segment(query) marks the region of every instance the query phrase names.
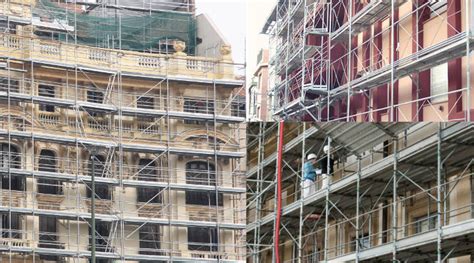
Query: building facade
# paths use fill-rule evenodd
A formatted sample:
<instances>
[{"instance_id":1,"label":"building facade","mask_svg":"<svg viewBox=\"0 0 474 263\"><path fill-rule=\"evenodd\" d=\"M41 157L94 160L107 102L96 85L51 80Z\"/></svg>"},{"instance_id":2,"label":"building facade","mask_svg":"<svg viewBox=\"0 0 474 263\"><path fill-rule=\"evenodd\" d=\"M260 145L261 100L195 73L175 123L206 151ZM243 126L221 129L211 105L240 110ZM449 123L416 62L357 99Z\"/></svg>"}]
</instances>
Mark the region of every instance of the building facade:
<instances>
[{"instance_id":1,"label":"building facade","mask_svg":"<svg viewBox=\"0 0 474 263\"><path fill-rule=\"evenodd\" d=\"M88 262L94 257L100 262L198 262L244 262L245 252L245 112L235 95L244 83L235 76L230 47L224 43L217 50L218 57L197 57L196 24L193 1L162 1L168 8L146 9L146 3L119 8L127 15L110 16L108 11L118 9L114 4L89 2L69 4L45 0L17 0L1 3L2 27L0 50L0 130L1 218L0 256L2 262ZM142 12L141 16L133 17L134 12Z\"/></svg>"},{"instance_id":2,"label":"building facade","mask_svg":"<svg viewBox=\"0 0 474 263\"><path fill-rule=\"evenodd\" d=\"M270 83L273 116L278 119L316 121L455 121L472 120L473 102L472 89L474 76L472 70L473 19L472 2L463 0L409 1L335 0L327 1L301 0L295 1L279 0L263 30L271 36Z\"/></svg>"},{"instance_id":3,"label":"building facade","mask_svg":"<svg viewBox=\"0 0 474 263\"><path fill-rule=\"evenodd\" d=\"M254 74L249 90L249 121L270 121L271 119L270 105L268 100L269 94L268 86L269 82L268 62L269 56L268 50L262 49L258 55L257 60L257 68Z\"/></svg>"},{"instance_id":4,"label":"building facade","mask_svg":"<svg viewBox=\"0 0 474 263\"><path fill-rule=\"evenodd\" d=\"M469 144L473 141L474 125L469 123L379 123L299 123L249 124L249 137L247 183L249 189L247 219L248 262L391 262L399 261L440 262L472 262L474 238L474 152ZM330 179L327 187L323 187L323 177L317 176L315 182L315 191L303 195L303 162L311 152L317 154L317 166L324 171L323 161L329 156L333 161L332 169L328 168ZM323 153L324 146L328 147L328 154ZM280 156L278 149L283 149Z\"/></svg>"}]
</instances>

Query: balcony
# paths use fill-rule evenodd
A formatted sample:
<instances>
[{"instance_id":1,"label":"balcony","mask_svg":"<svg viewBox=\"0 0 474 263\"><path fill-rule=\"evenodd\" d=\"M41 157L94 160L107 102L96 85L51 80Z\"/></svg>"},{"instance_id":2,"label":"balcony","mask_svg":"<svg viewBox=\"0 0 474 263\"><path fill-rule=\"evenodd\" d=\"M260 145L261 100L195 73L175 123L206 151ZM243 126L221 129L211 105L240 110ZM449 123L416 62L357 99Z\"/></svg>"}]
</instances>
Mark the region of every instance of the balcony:
<instances>
[{"instance_id":1,"label":"balcony","mask_svg":"<svg viewBox=\"0 0 474 263\"><path fill-rule=\"evenodd\" d=\"M242 83L234 78L234 66L230 59L230 51L222 47L221 52L222 59L218 59L189 56L181 52L171 55L150 54L130 51L98 48L87 46L64 43L57 41L44 40L34 37L23 37L18 35L1 33L0 36L0 55L22 61L29 61L33 60L37 63L56 66L73 67L76 65L86 70L109 73L121 72L124 75L161 78L166 76L172 79L172 75L181 81L216 80L227 80L230 85L240 86Z\"/></svg>"},{"instance_id":2,"label":"balcony","mask_svg":"<svg viewBox=\"0 0 474 263\"><path fill-rule=\"evenodd\" d=\"M3 83L0 83L0 98L7 98L9 94L11 99L17 101L31 102L52 107L62 108L79 106L88 111L113 112L122 107L122 115L128 116L153 117L158 118L169 114L173 118L180 118L213 121L215 112L217 122L240 122L245 119L241 116L246 112L239 108L240 104L239 97L226 97L222 94L215 98L202 96L198 97L168 96L159 89L152 89L144 96L142 91L136 90L129 87L124 91L110 90L104 87L98 91L94 87L73 84L63 84L49 81L25 79L12 77L0 76ZM61 122L59 111L49 112L43 109L37 118L46 125L55 126ZM88 95L93 92L102 95L100 100L91 100ZM46 86L55 92L52 96L40 90ZM147 104L143 105L142 98L148 99ZM19 42L11 42L15 45ZM202 107L206 104L210 105L206 107Z\"/></svg>"}]
</instances>

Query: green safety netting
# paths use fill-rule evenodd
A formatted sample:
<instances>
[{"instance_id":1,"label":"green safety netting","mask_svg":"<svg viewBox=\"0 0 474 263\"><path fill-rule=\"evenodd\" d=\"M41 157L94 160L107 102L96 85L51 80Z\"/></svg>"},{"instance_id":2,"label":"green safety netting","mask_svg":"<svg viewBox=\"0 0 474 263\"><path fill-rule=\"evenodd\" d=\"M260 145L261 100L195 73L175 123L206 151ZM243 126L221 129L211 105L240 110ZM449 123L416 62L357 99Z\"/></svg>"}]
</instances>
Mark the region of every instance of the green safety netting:
<instances>
[{"instance_id":1,"label":"green safety netting","mask_svg":"<svg viewBox=\"0 0 474 263\"><path fill-rule=\"evenodd\" d=\"M61 40L77 38L77 43L93 46L111 48L120 48L125 50L146 51L158 51L164 47L160 47L160 40L172 40L177 39L186 42L186 52L190 54L195 54L196 38L196 21L193 14L168 11L135 11L120 9L111 9L98 6L92 10L88 12L75 11L66 9L66 5L48 0L38 0L33 12L34 17L52 22L61 26L67 26L75 28L76 32L57 34L57 38Z\"/></svg>"}]
</instances>

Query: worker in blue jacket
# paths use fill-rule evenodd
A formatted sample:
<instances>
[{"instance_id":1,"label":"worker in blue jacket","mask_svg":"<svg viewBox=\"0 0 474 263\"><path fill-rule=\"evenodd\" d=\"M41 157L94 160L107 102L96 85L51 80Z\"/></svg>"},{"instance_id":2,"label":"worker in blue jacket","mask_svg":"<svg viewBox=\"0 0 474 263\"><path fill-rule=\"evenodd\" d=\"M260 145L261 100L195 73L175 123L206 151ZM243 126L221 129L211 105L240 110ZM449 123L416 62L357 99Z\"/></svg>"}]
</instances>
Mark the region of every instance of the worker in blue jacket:
<instances>
[{"instance_id":1,"label":"worker in blue jacket","mask_svg":"<svg viewBox=\"0 0 474 263\"><path fill-rule=\"evenodd\" d=\"M317 156L313 153L308 155L307 161L304 165L303 174L303 189L302 194L303 192L303 197L307 197L315 193L316 187L315 182L316 180L316 176L321 173L321 171L317 166Z\"/></svg>"}]
</instances>

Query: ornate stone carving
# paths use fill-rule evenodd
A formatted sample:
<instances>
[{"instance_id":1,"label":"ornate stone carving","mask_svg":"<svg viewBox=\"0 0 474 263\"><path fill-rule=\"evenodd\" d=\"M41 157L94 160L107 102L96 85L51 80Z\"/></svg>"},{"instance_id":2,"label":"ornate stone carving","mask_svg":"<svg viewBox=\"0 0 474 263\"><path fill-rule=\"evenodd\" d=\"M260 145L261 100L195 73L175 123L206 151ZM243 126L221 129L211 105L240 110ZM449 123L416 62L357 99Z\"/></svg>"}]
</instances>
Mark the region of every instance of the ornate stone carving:
<instances>
[{"instance_id":1,"label":"ornate stone carving","mask_svg":"<svg viewBox=\"0 0 474 263\"><path fill-rule=\"evenodd\" d=\"M224 45L226 44L222 45L220 51L222 56L227 56L231 54L232 52L232 47L229 45Z\"/></svg>"},{"instance_id":2,"label":"ornate stone carving","mask_svg":"<svg viewBox=\"0 0 474 263\"><path fill-rule=\"evenodd\" d=\"M173 43L173 48L174 48L176 52L175 55L183 55L185 56L184 50L186 49L186 45L185 42L181 41L178 41L178 40Z\"/></svg>"},{"instance_id":3,"label":"ornate stone carving","mask_svg":"<svg viewBox=\"0 0 474 263\"><path fill-rule=\"evenodd\" d=\"M232 59L232 47L230 45L224 44L223 44L220 49L220 53L222 58L222 60L231 61Z\"/></svg>"}]
</instances>

